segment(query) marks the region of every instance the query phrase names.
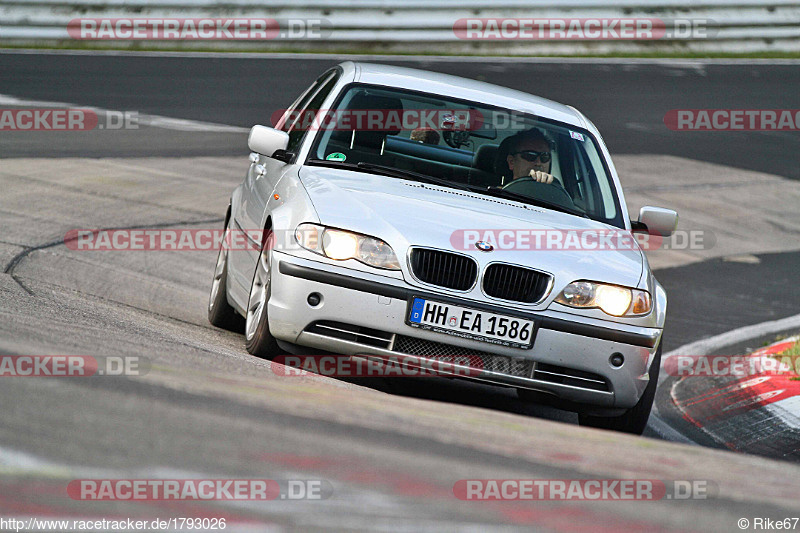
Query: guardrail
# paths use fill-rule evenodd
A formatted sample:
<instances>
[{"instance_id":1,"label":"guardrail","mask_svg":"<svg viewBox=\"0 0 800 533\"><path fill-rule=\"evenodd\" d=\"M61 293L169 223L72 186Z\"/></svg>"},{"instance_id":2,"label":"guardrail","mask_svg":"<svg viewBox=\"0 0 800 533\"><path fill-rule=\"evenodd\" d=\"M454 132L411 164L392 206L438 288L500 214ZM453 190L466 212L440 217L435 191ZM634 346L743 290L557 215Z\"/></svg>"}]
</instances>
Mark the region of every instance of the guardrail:
<instances>
[{"instance_id":1,"label":"guardrail","mask_svg":"<svg viewBox=\"0 0 800 533\"><path fill-rule=\"evenodd\" d=\"M632 1L568 0L560 3L525 0L502 0L494 4L481 0L399 0L395 2L374 0L301 0L266 4L261 0L68 0L60 3L49 0L8 1L0 3L0 44L60 45L129 47L212 48L264 50L346 50L366 52L537 54L682 52L795 52L800 50L800 0L703 0L695 2L640 0ZM126 38L115 30L112 38L89 39L78 36L81 20L109 21L164 20L255 19L265 21L267 32L239 40L222 33L221 38L183 37L160 34L147 38ZM620 37L607 28L614 21L648 24L644 20L655 24L653 34L636 33L630 38ZM75 26L72 32L67 29L71 20ZM592 33L599 25L600 33Z\"/></svg>"}]
</instances>

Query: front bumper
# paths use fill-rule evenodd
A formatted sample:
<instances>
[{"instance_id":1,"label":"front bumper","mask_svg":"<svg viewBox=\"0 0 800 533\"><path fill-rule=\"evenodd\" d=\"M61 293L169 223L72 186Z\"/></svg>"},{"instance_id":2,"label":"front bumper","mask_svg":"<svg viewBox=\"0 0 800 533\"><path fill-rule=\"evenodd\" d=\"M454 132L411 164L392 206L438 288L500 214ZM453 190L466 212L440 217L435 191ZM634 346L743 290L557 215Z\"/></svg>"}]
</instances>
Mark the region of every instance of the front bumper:
<instances>
[{"instance_id":1,"label":"front bumper","mask_svg":"<svg viewBox=\"0 0 800 533\"><path fill-rule=\"evenodd\" d=\"M366 273L273 251L271 293L268 308L270 331L279 341L345 355L384 358L402 354L422 364L437 360L433 352L445 345L451 354L482 353L487 363L479 369L456 368L458 375L496 384L545 392L563 401L612 409L627 409L635 405L648 383L648 370L661 337L662 329L607 323L593 319L577 320L575 315L550 310L534 313L497 305L460 299L446 294L417 289L400 280ZM474 308L533 319L538 325L532 349L510 348L414 328L405 323L409 298L413 295ZM613 367L609 361L611 354L621 353L625 361L621 367ZM308 294L316 292L322 296L321 304L312 307L307 301ZM343 333L341 328L350 331L366 328L361 335ZM412 344L426 348L414 350L399 347Z\"/></svg>"}]
</instances>

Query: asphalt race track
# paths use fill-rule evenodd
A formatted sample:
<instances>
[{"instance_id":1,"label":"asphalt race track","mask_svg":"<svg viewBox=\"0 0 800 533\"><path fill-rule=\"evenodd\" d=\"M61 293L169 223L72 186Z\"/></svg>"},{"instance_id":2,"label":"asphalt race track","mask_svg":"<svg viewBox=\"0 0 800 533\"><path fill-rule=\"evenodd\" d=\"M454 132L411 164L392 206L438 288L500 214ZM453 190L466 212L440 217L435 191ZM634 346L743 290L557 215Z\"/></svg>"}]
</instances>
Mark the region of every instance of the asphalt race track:
<instances>
[{"instance_id":1,"label":"asphalt race track","mask_svg":"<svg viewBox=\"0 0 800 533\"><path fill-rule=\"evenodd\" d=\"M799 148L796 132L764 132L746 135L736 132L672 132L664 126L664 115L674 109L797 109L800 104L796 88L800 82L800 71L793 61L747 62L735 65L674 60L654 63L645 61L591 62L556 59L531 64L523 59L462 61L442 59L394 60L370 57L372 61L434 70L504 85L576 106L599 126L612 153L635 154L668 154L799 179L800 171L792 154ZM269 123L272 113L289 105L322 71L339 62L341 58L302 59L255 58L224 54L214 57L172 57L97 55L29 55L0 53L0 93L31 99L74 103L239 126L249 128L255 123ZM232 155L247 150L238 137L196 135L190 145L180 142L182 138L173 135L116 147L101 137L65 143L42 154L40 139L4 141L3 155L49 157L62 155L95 157L126 156Z\"/></svg>"},{"instance_id":2,"label":"asphalt race track","mask_svg":"<svg viewBox=\"0 0 800 533\"><path fill-rule=\"evenodd\" d=\"M268 121L334 60L326 58L60 54L5 52L0 53L0 108L59 107L48 102L134 112L145 119L139 129L78 132L0 132L0 264L0 353L8 355L83 355L139 358L147 372L140 376L3 378L0 394L0 517L168 519L174 517L225 518L230 531L482 531L486 530L597 531L736 531L738 519L797 517L800 467L791 461L731 452L680 422L659 393L659 408L679 439L650 430L641 438L577 427L575 415L520 402L512 390L444 380L334 380L317 376L284 377L276 366L245 353L243 336L213 328L205 319L205 306L217 251L159 252L77 252L64 245L64 235L75 228L220 228L230 192L242 178L247 164L246 127ZM622 173L629 170L633 198L672 193L700 221L704 198L737 194L768 215L781 239L759 248L759 234L745 232L758 218L738 214L742 227L716 229L723 252L684 261L675 254L655 273L671 296L664 351L741 327L795 315L800 301L796 198L798 132L672 132L662 120L669 109L799 109L800 70L791 62L748 63L454 60L404 58L397 63L492 81L575 105L599 126ZM260 501L84 501L66 492L70 481L84 479L255 479L319 482L322 499ZM656 501L462 501L454 497L454 485L464 479L651 479L663 481L668 495ZM699 482L708 489L705 498L679 499L672 490L674 480ZM637 169L641 165L676 173L667 183L639 181ZM763 199L745 187L749 179L762 184ZM690 189L698 175L708 187Z\"/></svg>"}]
</instances>

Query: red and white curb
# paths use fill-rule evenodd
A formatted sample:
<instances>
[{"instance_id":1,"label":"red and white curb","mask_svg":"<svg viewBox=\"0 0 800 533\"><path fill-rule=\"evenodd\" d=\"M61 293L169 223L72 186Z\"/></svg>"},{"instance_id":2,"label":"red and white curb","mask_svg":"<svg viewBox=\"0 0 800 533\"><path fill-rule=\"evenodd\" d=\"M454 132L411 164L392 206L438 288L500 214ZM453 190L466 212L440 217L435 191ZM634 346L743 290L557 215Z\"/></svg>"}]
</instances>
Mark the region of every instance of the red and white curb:
<instances>
[{"instance_id":1,"label":"red and white curb","mask_svg":"<svg viewBox=\"0 0 800 533\"><path fill-rule=\"evenodd\" d=\"M784 458L800 458L800 380L794 364L784 364L780 371L763 370L765 365L765 360L773 357L772 363L788 359L779 357L800 342L800 336L794 336L774 343L738 359L746 363L740 366L747 371L741 372L722 371L716 376L714 372L680 377L671 387L671 398L686 420L697 427L717 442L732 450Z\"/></svg>"}]
</instances>

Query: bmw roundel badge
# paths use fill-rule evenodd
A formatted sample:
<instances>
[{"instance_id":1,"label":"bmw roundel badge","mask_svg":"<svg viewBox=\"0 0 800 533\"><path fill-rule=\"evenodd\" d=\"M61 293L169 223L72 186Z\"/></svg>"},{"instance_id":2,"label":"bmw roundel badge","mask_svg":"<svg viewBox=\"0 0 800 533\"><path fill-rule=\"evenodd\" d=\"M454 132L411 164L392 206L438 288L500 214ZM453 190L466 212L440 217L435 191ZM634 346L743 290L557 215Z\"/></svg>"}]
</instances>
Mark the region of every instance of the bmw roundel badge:
<instances>
[{"instance_id":1,"label":"bmw roundel badge","mask_svg":"<svg viewBox=\"0 0 800 533\"><path fill-rule=\"evenodd\" d=\"M485 241L478 241L475 243L475 247L479 250L485 252L491 252L494 248L492 245Z\"/></svg>"}]
</instances>

